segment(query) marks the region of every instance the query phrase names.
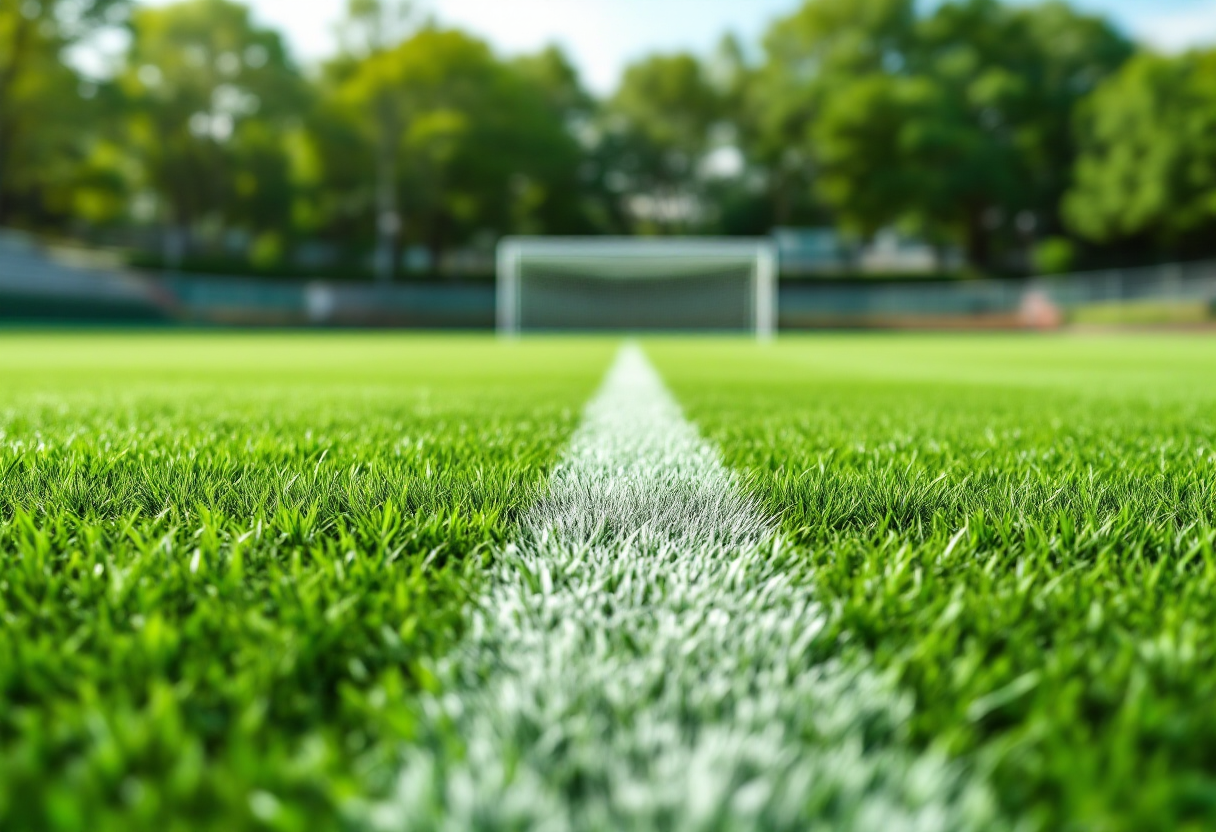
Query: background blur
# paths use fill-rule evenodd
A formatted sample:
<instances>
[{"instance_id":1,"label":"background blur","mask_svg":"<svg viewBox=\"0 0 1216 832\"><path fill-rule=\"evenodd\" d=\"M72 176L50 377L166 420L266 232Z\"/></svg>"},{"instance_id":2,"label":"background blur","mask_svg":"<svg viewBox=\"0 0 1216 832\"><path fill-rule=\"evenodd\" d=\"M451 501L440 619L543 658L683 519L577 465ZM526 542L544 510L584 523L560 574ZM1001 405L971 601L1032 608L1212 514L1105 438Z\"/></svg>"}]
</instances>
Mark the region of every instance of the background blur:
<instances>
[{"instance_id":1,"label":"background blur","mask_svg":"<svg viewBox=\"0 0 1216 832\"><path fill-rule=\"evenodd\" d=\"M503 234L774 235L781 255L782 326L1207 326L1216 297L1216 155L1216 3L1090 1L1083 4L866 0L697 0L529 0L522 2L261 1L253 8L230 0L136 3L125 0L0 0L0 320L106 320L210 323L489 326L493 319L493 248Z\"/></svg>"}]
</instances>

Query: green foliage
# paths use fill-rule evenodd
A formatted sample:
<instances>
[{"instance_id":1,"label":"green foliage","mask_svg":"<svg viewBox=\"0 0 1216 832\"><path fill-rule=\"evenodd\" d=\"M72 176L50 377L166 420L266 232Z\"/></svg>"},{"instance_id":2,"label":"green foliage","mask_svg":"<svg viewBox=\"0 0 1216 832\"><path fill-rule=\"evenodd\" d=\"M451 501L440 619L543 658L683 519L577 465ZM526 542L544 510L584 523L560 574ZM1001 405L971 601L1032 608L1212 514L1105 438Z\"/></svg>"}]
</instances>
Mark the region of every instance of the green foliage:
<instances>
[{"instance_id":1,"label":"green foliage","mask_svg":"<svg viewBox=\"0 0 1216 832\"><path fill-rule=\"evenodd\" d=\"M1074 106L1098 81L1117 67L1131 48L1105 21L1076 13L1059 2L1017 9L988 0L946 3L921 20L912 19L909 4L876 3L838 10L813 0L795 21L805 21L804 71L787 57L789 34L770 39L770 76L792 71L804 74L806 152L819 166L818 188L843 221L866 235L892 223L910 226L934 240L963 242L972 266L989 267L993 238L1010 237L1015 216L1031 229L1056 226L1055 208L1067 183L1066 173L1074 154L1069 124Z\"/></svg>"},{"instance_id":2,"label":"green foliage","mask_svg":"<svg viewBox=\"0 0 1216 832\"><path fill-rule=\"evenodd\" d=\"M277 33L255 26L246 7L228 0L188 0L166 7L137 9L132 18L132 41L119 84L127 100L126 143L138 157L146 184L160 199L160 220L191 230L206 221L222 220L225 225L253 233L289 230L292 197L286 141L288 125L305 102L306 90Z\"/></svg>"},{"instance_id":3,"label":"green foliage","mask_svg":"<svg viewBox=\"0 0 1216 832\"><path fill-rule=\"evenodd\" d=\"M98 90L63 63L64 50L101 23L120 20L126 5L125 0L41 0L37 2L13 2L0 4L0 223L40 224L73 215L72 189L87 151L87 131L81 129L104 112L93 98Z\"/></svg>"},{"instance_id":4,"label":"green foliage","mask_svg":"<svg viewBox=\"0 0 1216 832\"><path fill-rule=\"evenodd\" d=\"M1098 243L1145 236L1167 247L1178 248L1197 238L1210 239L1216 224L1216 50L1169 57L1140 54L1098 89L1079 112L1081 152L1076 164L1076 183L1064 201L1064 215L1076 232Z\"/></svg>"},{"instance_id":5,"label":"green foliage","mask_svg":"<svg viewBox=\"0 0 1216 832\"><path fill-rule=\"evenodd\" d=\"M336 94L333 112L344 113L351 126L349 135L362 137L365 156L375 157L382 142L391 156L390 171L397 181L397 199L409 235L440 253L450 242L466 239L477 229L519 230L560 229L577 223L577 205L568 198L575 190L579 152L553 96L576 95L575 79L538 78L536 65L511 66L498 60L484 43L460 32L427 27L393 49L377 53L350 65ZM322 146L323 159L330 161L341 146ZM554 83L575 84L564 91L555 90Z\"/></svg>"},{"instance_id":6,"label":"green foliage","mask_svg":"<svg viewBox=\"0 0 1216 832\"><path fill-rule=\"evenodd\" d=\"M806 563L847 650L861 647L915 695L914 731L922 744L940 743L987 775L1006 813L1044 829L1087 828L1118 830L1208 828L1216 821L1211 753L1216 727L1209 704L1216 684L1212 606L1216 598L1216 425L1208 379L1216 366L1216 352L1207 338L1128 338L896 337L793 338L766 348L703 342L648 345L647 350L688 409L784 527L796 558Z\"/></svg>"},{"instance_id":7,"label":"green foliage","mask_svg":"<svg viewBox=\"0 0 1216 832\"><path fill-rule=\"evenodd\" d=\"M596 103L592 97L583 87L577 70L560 48L551 45L532 55L518 56L511 64L522 77L542 91L551 109L566 121L588 118L595 109Z\"/></svg>"},{"instance_id":8,"label":"green foliage","mask_svg":"<svg viewBox=\"0 0 1216 832\"><path fill-rule=\"evenodd\" d=\"M804 3L794 14L773 24L764 38L765 60L749 76L743 98L741 133L748 154L768 172L767 191L776 225L824 225L834 219L825 203L838 207L848 198L841 189L852 189L838 167L835 183L827 183L818 143L813 137L832 85L856 81L883 70L884 58L895 63L908 50L914 19L913 4L904 0L864 0L860 2L820 0ZM877 158L874 165L865 164L861 176L866 180L889 173ZM842 224L857 226L862 211L839 213ZM844 103L849 97L841 94L835 98ZM838 113L848 122L851 115ZM848 164L838 157L837 164Z\"/></svg>"},{"instance_id":9,"label":"green foliage","mask_svg":"<svg viewBox=\"0 0 1216 832\"><path fill-rule=\"evenodd\" d=\"M601 146L606 152L600 163L610 170L625 198L639 198L624 207L637 229L648 232L690 231L698 225L697 209L704 195L700 165L711 145L711 131L724 114L722 93L714 87L701 61L688 53L650 56L629 66L604 115L606 137Z\"/></svg>"},{"instance_id":10,"label":"green foliage","mask_svg":"<svg viewBox=\"0 0 1216 832\"><path fill-rule=\"evenodd\" d=\"M1036 246L1034 253L1034 266L1037 274L1060 274L1069 272L1074 266L1076 259L1076 246L1068 239L1064 237L1051 237L1044 240Z\"/></svg>"},{"instance_id":11,"label":"green foliage","mask_svg":"<svg viewBox=\"0 0 1216 832\"><path fill-rule=\"evenodd\" d=\"M893 77L877 74L844 81L826 101L812 130L816 158L822 167L816 186L828 202L838 208L842 220L855 231L867 237L883 227L905 220L917 205L931 210L941 206L946 183L939 178L936 162L954 157L960 149L952 143L956 138L932 123L941 102L936 87L922 79ZM909 156L919 157L920 164L909 164Z\"/></svg>"},{"instance_id":12,"label":"green foliage","mask_svg":"<svg viewBox=\"0 0 1216 832\"><path fill-rule=\"evenodd\" d=\"M688 54L654 56L629 66L612 103L613 112L652 145L659 155L675 155L686 170L705 149L709 130L720 114L720 99L706 77L700 61Z\"/></svg>"},{"instance_id":13,"label":"green foliage","mask_svg":"<svg viewBox=\"0 0 1216 832\"><path fill-rule=\"evenodd\" d=\"M911 47L913 30L916 20L914 4L908 0L808 0L794 14L772 26L765 40L766 56L779 67L801 68L800 78L809 85L806 90L821 93L814 85L824 76L836 74L865 74L891 68L896 60Z\"/></svg>"},{"instance_id":14,"label":"green foliage","mask_svg":"<svg viewBox=\"0 0 1216 832\"><path fill-rule=\"evenodd\" d=\"M339 829L343 803L386 787L396 769L398 745L413 732L412 695L432 681L426 665L453 643L490 546L504 539L532 496L611 354L605 344L502 347L487 340L450 338L148 335L116 336L10 335L0 339L0 671L0 826L7 830Z\"/></svg>"},{"instance_id":15,"label":"green foliage","mask_svg":"<svg viewBox=\"0 0 1216 832\"><path fill-rule=\"evenodd\" d=\"M0 222L62 231L160 229L164 259L222 256L264 269L290 270L297 245L325 242L304 262L340 261L361 275L373 245L377 272L391 277L407 246L426 246L435 262L456 245L486 251L495 238L510 233L765 233L775 226L834 226L862 239L888 226L965 252L973 271L1028 271L1039 242L1070 233L1109 250L1084 249L1094 260L1204 257L1213 251L1213 59L1210 51L1172 57L1143 54L1122 69L1134 47L1110 22L1060 2L857 0L806 0L765 34L760 60L729 36L710 54L648 54L628 67L616 92L597 102L559 48L504 60L472 35L430 24L410 0L349 1L338 53L307 78L298 71L277 33L258 26L241 0L193 0L129 9L126 0L14 0L0 7ZM131 42L113 78L89 79L67 62L65 49L98 26L129 29Z\"/></svg>"}]
</instances>

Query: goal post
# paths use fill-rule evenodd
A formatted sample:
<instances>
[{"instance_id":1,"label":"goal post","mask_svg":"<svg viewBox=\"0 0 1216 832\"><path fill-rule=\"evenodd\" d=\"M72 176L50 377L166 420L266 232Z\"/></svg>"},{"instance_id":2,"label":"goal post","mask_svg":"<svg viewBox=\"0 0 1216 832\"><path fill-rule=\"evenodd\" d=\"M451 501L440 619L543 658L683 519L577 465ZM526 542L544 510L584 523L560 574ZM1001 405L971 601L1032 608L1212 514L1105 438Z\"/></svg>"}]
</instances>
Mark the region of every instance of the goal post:
<instances>
[{"instance_id":1,"label":"goal post","mask_svg":"<svg viewBox=\"0 0 1216 832\"><path fill-rule=\"evenodd\" d=\"M500 334L511 336L528 331L611 330L664 330L751 331L760 339L773 338L776 329L777 259L774 243L767 238L507 237L500 242L497 253L497 327Z\"/></svg>"}]
</instances>

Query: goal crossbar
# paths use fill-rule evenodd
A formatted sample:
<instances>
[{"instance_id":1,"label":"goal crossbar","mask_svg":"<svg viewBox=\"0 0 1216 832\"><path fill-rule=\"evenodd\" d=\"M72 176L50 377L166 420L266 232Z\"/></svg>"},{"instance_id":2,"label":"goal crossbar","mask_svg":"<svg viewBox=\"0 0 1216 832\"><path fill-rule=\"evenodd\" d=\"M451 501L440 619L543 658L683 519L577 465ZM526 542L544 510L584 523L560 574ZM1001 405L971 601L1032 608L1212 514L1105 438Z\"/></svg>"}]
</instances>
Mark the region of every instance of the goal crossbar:
<instances>
[{"instance_id":1,"label":"goal crossbar","mask_svg":"<svg viewBox=\"0 0 1216 832\"><path fill-rule=\"evenodd\" d=\"M715 238L693 237L656 238L613 237L507 237L500 242L497 254L497 324L499 332L506 335L517 335L522 329L522 286L524 271L556 277L568 275L627 283L631 281L692 279L740 269L747 270L750 283L750 325L758 338L767 339L775 335L777 258L774 243L769 238Z\"/></svg>"}]
</instances>

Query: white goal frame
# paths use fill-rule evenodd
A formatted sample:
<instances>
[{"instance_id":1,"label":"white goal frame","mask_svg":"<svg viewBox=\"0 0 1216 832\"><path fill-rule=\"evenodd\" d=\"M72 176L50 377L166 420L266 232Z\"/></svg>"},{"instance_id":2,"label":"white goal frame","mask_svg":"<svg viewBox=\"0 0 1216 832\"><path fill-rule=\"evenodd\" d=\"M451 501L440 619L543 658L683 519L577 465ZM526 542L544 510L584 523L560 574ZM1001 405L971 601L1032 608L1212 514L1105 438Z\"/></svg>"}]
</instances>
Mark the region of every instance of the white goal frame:
<instances>
[{"instance_id":1,"label":"white goal frame","mask_svg":"<svg viewBox=\"0 0 1216 832\"><path fill-rule=\"evenodd\" d=\"M751 265L752 328L758 340L770 340L775 336L777 319L777 252L774 242L768 238L687 237L648 238L628 237L507 237L500 241L497 251L497 294L496 309L497 329L500 335L515 337L521 332L521 284L524 263L529 260L567 262L572 259L653 261L660 260L715 260L724 264Z\"/></svg>"}]
</instances>

